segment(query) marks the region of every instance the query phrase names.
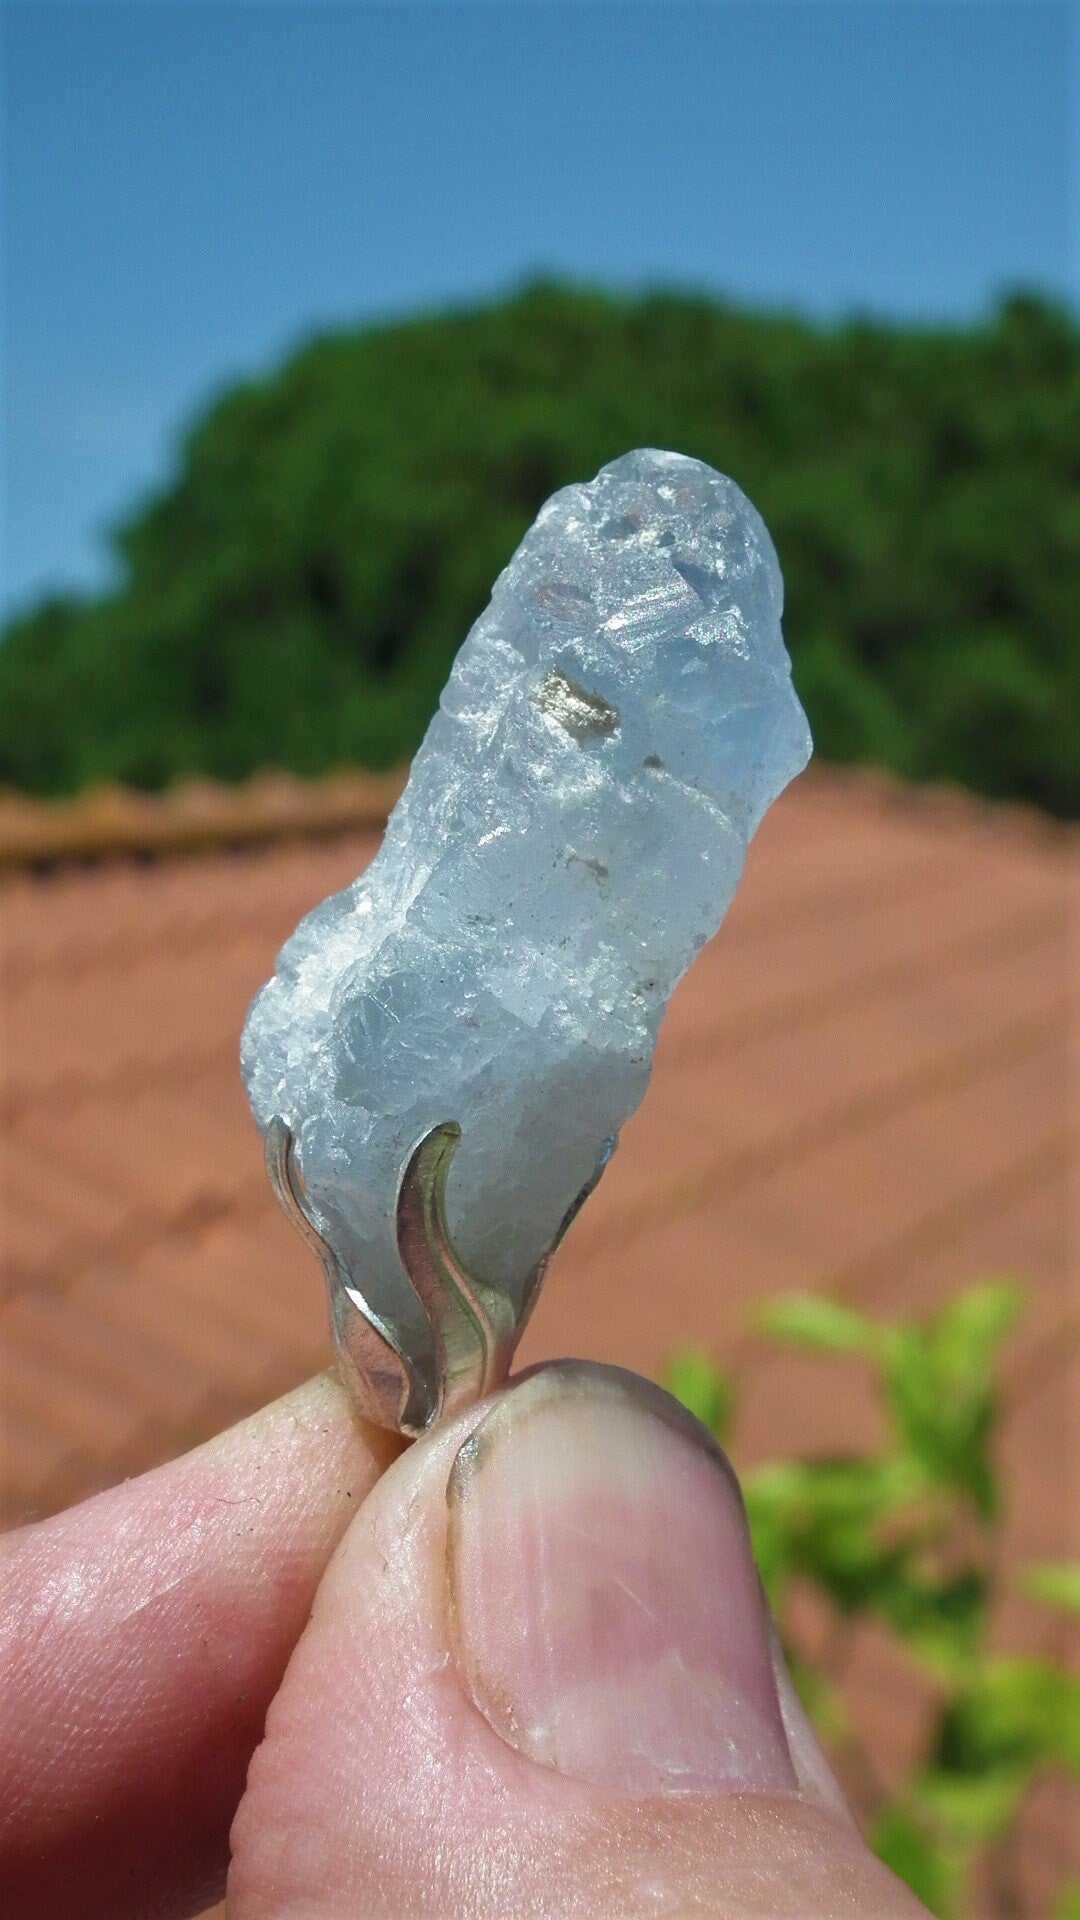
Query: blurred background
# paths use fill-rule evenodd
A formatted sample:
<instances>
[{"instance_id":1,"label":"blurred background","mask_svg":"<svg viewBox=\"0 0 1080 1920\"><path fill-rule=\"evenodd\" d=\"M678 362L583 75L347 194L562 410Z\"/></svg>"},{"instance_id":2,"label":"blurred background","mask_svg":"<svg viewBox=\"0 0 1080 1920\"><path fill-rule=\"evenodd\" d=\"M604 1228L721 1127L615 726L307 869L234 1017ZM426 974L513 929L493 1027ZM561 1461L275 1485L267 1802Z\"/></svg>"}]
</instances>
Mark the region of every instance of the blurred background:
<instances>
[{"instance_id":1,"label":"blurred background","mask_svg":"<svg viewBox=\"0 0 1080 1920\"><path fill-rule=\"evenodd\" d=\"M272 1206L234 1058L245 1006L299 915L367 862L459 643L547 494L639 443L676 447L732 473L768 519L787 582L786 632L818 759L762 828L735 909L673 1003L649 1096L554 1271L523 1356L583 1351L666 1378L726 1436L748 1485L759 1551L805 1691L874 1841L941 1916L1077 1916L1078 1616L1077 1304L1069 1257L1068 919L1080 785L1080 254L1077 250L1080 28L1064 0L726 0L680 3L281 4L9 0L4 11L4 548L0 648L0 859L4 964L3 1501L8 1524L48 1512L199 1440L327 1358L319 1276Z\"/></svg>"}]
</instances>

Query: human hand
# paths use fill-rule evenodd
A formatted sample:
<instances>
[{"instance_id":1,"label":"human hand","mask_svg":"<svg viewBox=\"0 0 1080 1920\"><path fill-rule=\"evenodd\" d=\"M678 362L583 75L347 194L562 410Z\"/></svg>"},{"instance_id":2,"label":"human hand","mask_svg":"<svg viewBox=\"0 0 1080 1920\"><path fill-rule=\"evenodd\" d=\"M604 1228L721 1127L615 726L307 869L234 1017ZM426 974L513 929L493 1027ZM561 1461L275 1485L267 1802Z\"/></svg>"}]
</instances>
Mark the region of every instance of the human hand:
<instances>
[{"instance_id":1,"label":"human hand","mask_svg":"<svg viewBox=\"0 0 1080 1920\"><path fill-rule=\"evenodd\" d=\"M231 1833L230 1920L387 1920L587 1916L918 1920L925 1910L865 1849L792 1690L761 1598L734 1476L701 1429L659 1390L616 1370L567 1362L537 1372L413 1446L380 1478L394 1444L352 1426L340 1389L324 1378L174 1465L15 1537L7 1550L12 1711L0 1815L0 1862L11 1920L186 1914L218 1895L228 1827L268 1703L266 1726Z\"/></svg>"}]
</instances>

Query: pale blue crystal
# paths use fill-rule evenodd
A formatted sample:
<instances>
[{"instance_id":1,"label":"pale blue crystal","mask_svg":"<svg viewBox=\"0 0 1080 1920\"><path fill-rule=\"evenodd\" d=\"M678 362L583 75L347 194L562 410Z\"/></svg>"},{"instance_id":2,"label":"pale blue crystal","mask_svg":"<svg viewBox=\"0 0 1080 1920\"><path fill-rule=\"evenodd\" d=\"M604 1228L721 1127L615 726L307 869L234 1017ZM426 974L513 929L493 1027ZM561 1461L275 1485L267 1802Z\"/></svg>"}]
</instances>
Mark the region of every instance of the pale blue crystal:
<instances>
[{"instance_id":1,"label":"pale blue crystal","mask_svg":"<svg viewBox=\"0 0 1080 1920\"><path fill-rule=\"evenodd\" d=\"M261 1130L279 1113L291 1128L313 1211L373 1303L406 1330L415 1318L398 1266L392 1229L397 1184L411 1150L434 1125L456 1119L464 1132L447 1188L449 1221L462 1255L476 1274L516 1290L645 1091L659 1022L674 985L726 912L741 873L749 839L771 801L806 763L812 746L781 634L782 578L765 523L734 482L695 459L639 449L550 499L505 570L461 649L377 858L355 883L304 918L252 1006L243 1038L243 1076Z\"/></svg>"}]
</instances>

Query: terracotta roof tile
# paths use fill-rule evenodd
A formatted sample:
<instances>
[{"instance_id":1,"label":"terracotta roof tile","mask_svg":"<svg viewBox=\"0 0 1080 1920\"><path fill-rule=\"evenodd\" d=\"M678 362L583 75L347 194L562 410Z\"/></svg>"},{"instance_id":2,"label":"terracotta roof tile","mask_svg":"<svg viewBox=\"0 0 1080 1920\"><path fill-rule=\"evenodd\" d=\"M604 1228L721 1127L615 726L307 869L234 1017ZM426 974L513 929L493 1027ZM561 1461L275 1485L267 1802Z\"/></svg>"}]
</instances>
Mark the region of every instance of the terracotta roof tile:
<instances>
[{"instance_id":1,"label":"terracotta roof tile","mask_svg":"<svg viewBox=\"0 0 1080 1920\"><path fill-rule=\"evenodd\" d=\"M677 1341L744 1355L743 1459L872 1443L879 1414L856 1368L833 1393L828 1363L764 1350L744 1333L748 1307L776 1292L827 1284L874 1311L931 1310L980 1273L1010 1269L1030 1284L1029 1312L1009 1357L1003 1446L1012 1488L1006 1557L1053 1556L1078 1547L1062 1479L1076 1468L1079 1313L1067 1279L1066 902L1077 873L1073 838L964 801L911 798L882 781L822 776L799 781L763 824L729 920L674 999L647 1100L555 1265L521 1353L524 1361L571 1350L659 1373ZM183 858L122 859L9 878L0 933L7 1031L0 1096L4 1118L3 1511L10 1520L47 1511L193 1443L327 1360L321 1275L272 1202L238 1077L236 1047L245 1007L301 913L360 871L377 846L369 805L270 785L263 797L196 796L182 819ZM889 1764L900 1765L918 1733L916 1710L869 1641L854 1660L862 1712L876 1715ZM1048 1618L1019 1600L1003 1607L1002 1633L1039 1645ZM75 815L56 825L43 816L18 830L78 851ZM165 802L123 830L169 849ZM1065 1829L1051 1793L1033 1886ZM322 839L273 839L291 820L321 823Z\"/></svg>"}]
</instances>

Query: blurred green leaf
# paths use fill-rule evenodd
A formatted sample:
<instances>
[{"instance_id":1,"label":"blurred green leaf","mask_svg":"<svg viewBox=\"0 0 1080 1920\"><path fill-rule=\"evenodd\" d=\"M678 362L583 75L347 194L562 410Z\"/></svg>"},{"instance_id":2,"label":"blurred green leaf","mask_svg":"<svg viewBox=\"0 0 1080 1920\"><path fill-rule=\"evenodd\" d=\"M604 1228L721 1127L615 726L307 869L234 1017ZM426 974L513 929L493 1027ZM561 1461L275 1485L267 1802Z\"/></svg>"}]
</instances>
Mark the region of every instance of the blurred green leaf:
<instances>
[{"instance_id":1,"label":"blurred green leaf","mask_svg":"<svg viewBox=\"0 0 1080 1920\"><path fill-rule=\"evenodd\" d=\"M844 1759L845 1778L863 1781L875 1844L888 1863L943 1920L968 1920L975 1867L986 1862L1011 1901L1012 1837L1028 1792L1048 1769L1062 1766L1080 1774L1080 1676L1053 1660L1000 1655L987 1650L992 1604L1006 1582L1073 1615L1080 1611L1080 1568L1069 1564L1032 1567L1013 1577L1001 1573L997 1529L1000 1503L994 1462L998 1354L1021 1309L1019 1288L993 1280L969 1289L932 1317L873 1322L820 1299L781 1300L754 1317L767 1337L836 1355L838 1383L845 1356L872 1357L890 1421L887 1443L875 1454L838 1459L780 1460L757 1466L743 1478L753 1541L798 1690L824 1742ZM906 1661L922 1669L920 1697L929 1716L925 1763L892 1794L882 1790L872 1754L864 1754L844 1697L843 1667L869 1621L886 1630ZM812 1595L820 1645L823 1604L831 1624L818 1664L801 1657L799 1622ZM1076 1892L1063 1893L1056 1920L1080 1920Z\"/></svg>"},{"instance_id":2,"label":"blurred green leaf","mask_svg":"<svg viewBox=\"0 0 1080 1920\"><path fill-rule=\"evenodd\" d=\"M944 1713L938 1738L938 1763L955 1773L973 1774L1012 1766L1061 1764L1080 1774L1080 1677L1053 1661L1000 1656L985 1660L959 1689Z\"/></svg>"},{"instance_id":3,"label":"blurred green leaf","mask_svg":"<svg viewBox=\"0 0 1080 1920\"><path fill-rule=\"evenodd\" d=\"M883 1860L939 1920L960 1920L960 1904L966 1877L963 1857L939 1839L932 1837L906 1813L898 1808L890 1808L877 1820L871 1836L874 1849Z\"/></svg>"},{"instance_id":4,"label":"blurred green leaf","mask_svg":"<svg viewBox=\"0 0 1080 1920\"><path fill-rule=\"evenodd\" d=\"M1080 1565L1073 1563L1034 1565L1024 1569L1017 1575L1017 1584L1024 1593L1036 1600L1076 1617L1080 1617Z\"/></svg>"},{"instance_id":5,"label":"blurred green leaf","mask_svg":"<svg viewBox=\"0 0 1080 1920\"><path fill-rule=\"evenodd\" d=\"M993 1364L998 1346L1015 1323L1022 1306L1022 1294L1013 1283L997 1282L975 1287L952 1303L925 1328L900 1322L890 1330L886 1369L889 1407L899 1435L937 1485L970 1495L982 1517L990 1519L997 1510L998 1486L988 1446L995 1412Z\"/></svg>"},{"instance_id":6,"label":"blurred green leaf","mask_svg":"<svg viewBox=\"0 0 1080 1920\"><path fill-rule=\"evenodd\" d=\"M968 1289L952 1301L931 1324L931 1344L935 1365L941 1377L946 1377L960 1390L969 1392L985 1384L987 1372L1002 1342L1014 1329L1023 1312L1024 1298L1022 1289L1012 1280L992 1280Z\"/></svg>"},{"instance_id":7,"label":"blurred green leaf","mask_svg":"<svg viewBox=\"0 0 1080 1920\"><path fill-rule=\"evenodd\" d=\"M883 1588L874 1610L903 1637L910 1650L932 1673L958 1681L966 1676L980 1645L986 1621L989 1582L981 1571L969 1567L952 1577L917 1574L906 1561L900 1573Z\"/></svg>"},{"instance_id":8,"label":"blurred green leaf","mask_svg":"<svg viewBox=\"0 0 1080 1920\"><path fill-rule=\"evenodd\" d=\"M924 1818L929 1816L940 1833L951 1841L966 1844L987 1844L1003 1836L1014 1821L1020 1802L1030 1783L1030 1767L1018 1765L1010 1768L1003 1766L966 1775L928 1770L916 1780L908 1795L919 1805Z\"/></svg>"},{"instance_id":9,"label":"blurred green leaf","mask_svg":"<svg viewBox=\"0 0 1080 1920\"><path fill-rule=\"evenodd\" d=\"M793 1295L769 1302L754 1312L751 1321L757 1331L788 1344L812 1350L858 1353L876 1356L881 1346L881 1333L872 1321L841 1303L817 1295Z\"/></svg>"},{"instance_id":10,"label":"blurred green leaf","mask_svg":"<svg viewBox=\"0 0 1080 1920\"><path fill-rule=\"evenodd\" d=\"M733 1392L731 1380L709 1357L695 1348L676 1351L669 1361L665 1382L668 1391L705 1425L719 1441L723 1442L727 1436L733 1408Z\"/></svg>"}]
</instances>

